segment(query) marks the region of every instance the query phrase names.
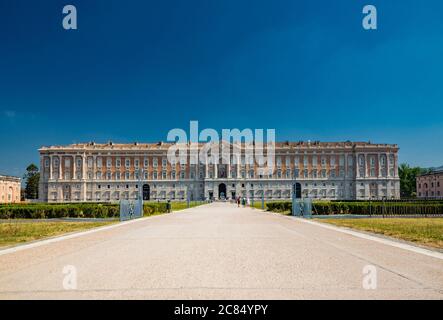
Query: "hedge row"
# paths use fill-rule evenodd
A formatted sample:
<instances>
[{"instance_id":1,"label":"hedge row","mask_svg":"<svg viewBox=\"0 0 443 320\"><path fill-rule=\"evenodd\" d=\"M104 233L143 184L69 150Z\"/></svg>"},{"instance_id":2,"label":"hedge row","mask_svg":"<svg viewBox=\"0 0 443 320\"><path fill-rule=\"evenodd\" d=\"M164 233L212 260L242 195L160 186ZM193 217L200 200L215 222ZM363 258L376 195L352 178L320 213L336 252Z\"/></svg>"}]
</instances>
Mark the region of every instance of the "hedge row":
<instances>
[{"instance_id":1,"label":"hedge row","mask_svg":"<svg viewBox=\"0 0 443 320\"><path fill-rule=\"evenodd\" d=\"M94 204L68 204L62 205L40 204L35 204L31 205L12 205L0 207L0 219L18 219L16 218L26 219L62 218L113 218L119 216L119 209L118 205Z\"/></svg>"},{"instance_id":2,"label":"hedge row","mask_svg":"<svg viewBox=\"0 0 443 320\"><path fill-rule=\"evenodd\" d=\"M324 215L344 214L367 215L443 215L443 203L409 202L345 202L325 202L313 202L313 214ZM289 201L284 201L280 202L276 202L266 203L267 211L282 212L292 211L292 203Z\"/></svg>"},{"instance_id":3,"label":"hedge row","mask_svg":"<svg viewBox=\"0 0 443 320\"><path fill-rule=\"evenodd\" d=\"M0 206L0 219L38 219L61 218L119 218L119 204L29 204L25 205L14 205ZM144 203L144 215L150 215L160 213L166 213L167 211L166 203Z\"/></svg>"}]
</instances>

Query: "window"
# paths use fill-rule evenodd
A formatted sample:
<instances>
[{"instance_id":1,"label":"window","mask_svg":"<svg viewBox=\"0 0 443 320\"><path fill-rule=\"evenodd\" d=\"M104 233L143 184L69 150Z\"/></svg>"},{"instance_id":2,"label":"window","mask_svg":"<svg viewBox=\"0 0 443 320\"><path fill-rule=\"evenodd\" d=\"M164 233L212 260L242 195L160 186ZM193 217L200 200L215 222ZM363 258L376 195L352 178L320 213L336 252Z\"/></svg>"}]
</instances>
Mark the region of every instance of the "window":
<instances>
[{"instance_id":1,"label":"window","mask_svg":"<svg viewBox=\"0 0 443 320\"><path fill-rule=\"evenodd\" d=\"M297 168L299 165L299 158L300 157L296 156L294 158L294 164Z\"/></svg>"},{"instance_id":2,"label":"window","mask_svg":"<svg viewBox=\"0 0 443 320\"><path fill-rule=\"evenodd\" d=\"M144 161L144 166L146 169L149 165L149 161L148 158L145 158Z\"/></svg>"},{"instance_id":3,"label":"window","mask_svg":"<svg viewBox=\"0 0 443 320\"><path fill-rule=\"evenodd\" d=\"M96 174L96 179L100 180L102 177L102 172L100 171L99 170Z\"/></svg>"},{"instance_id":4,"label":"window","mask_svg":"<svg viewBox=\"0 0 443 320\"><path fill-rule=\"evenodd\" d=\"M148 172L144 172L144 178L146 181L149 177L149 173Z\"/></svg>"},{"instance_id":5,"label":"window","mask_svg":"<svg viewBox=\"0 0 443 320\"><path fill-rule=\"evenodd\" d=\"M102 159L103 158L99 157L96 159L97 165L97 167L100 168L102 167Z\"/></svg>"},{"instance_id":6,"label":"window","mask_svg":"<svg viewBox=\"0 0 443 320\"><path fill-rule=\"evenodd\" d=\"M130 172L125 172L125 179L128 180L130 179Z\"/></svg>"},{"instance_id":7,"label":"window","mask_svg":"<svg viewBox=\"0 0 443 320\"><path fill-rule=\"evenodd\" d=\"M112 173L108 171L107 174L107 180L111 180L112 178Z\"/></svg>"},{"instance_id":8,"label":"window","mask_svg":"<svg viewBox=\"0 0 443 320\"><path fill-rule=\"evenodd\" d=\"M110 168L112 165L112 158L107 158L107 168Z\"/></svg>"},{"instance_id":9,"label":"window","mask_svg":"<svg viewBox=\"0 0 443 320\"><path fill-rule=\"evenodd\" d=\"M139 168L139 159L135 159L134 162L134 164L135 168Z\"/></svg>"},{"instance_id":10,"label":"window","mask_svg":"<svg viewBox=\"0 0 443 320\"><path fill-rule=\"evenodd\" d=\"M117 180L120 180L121 178L121 173L120 172L116 172L115 175Z\"/></svg>"},{"instance_id":11,"label":"window","mask_svg":"<svg viewBox=\"0 0 443 320\"><path fill-rule=\"evenodd\" d=\"M321 157L321 166L324 166L322 167L326 166L326 157Z\"/></svg>"},{"instance_id":12,"label":"window","mask_svg":"<svg viewBox=\"0 0 443 320\"><path fill-rule=\"evenodd\" d=\"M158 179L158 175L157 171L154 171L153 174L153 179L156 180ZM166 171L165 173L165 179L166 177Z\"/></svg>"},{"instance_id":13,"label":"window","mask_svg":"<svg viewBox=\"0 0 443 320\"><path fill-rule=\"evenodd\" d=\"M88 167L91 168L93 167L93 159L94 158L90 157L88 159Z\"/></svg>"},{"instance_id":14,"label":"window","mask_svg":"<svg viewBox=\"0 0 443 320\"><path fill-rule=\"evenodd\" d=\"M47 157L44 162L45 166L45 167L49 167L49 160Z\"/></svg>"},{"instance_id":15,"label":"window","mask_svg":"<svg viewBox=\"0 0 443 320\"><path fill-rule=\"evenodd\" d=\"M128 168L129 168L131 163L130 159L125 159L125 167Z\"/></svg>"},{"instance_id":16,"label":"window","mask_svg":"<svg viewBox=\"0 0 443 320\"><path fill-rule=\"evenodd\" d=\"M121 159L119 158L117 159L116 160L116 167L119 168L121 167Z\"/></svg>"},{"instance_id":17,"label":"window","mask_svg":"<svg viewBox=\"0 0 443 320\"><path fill-rule=\"evenodd\" d=\"M285 161L286 159L286 166L289 167L290 165L290 157L288 156L287 155Z\"/></svg>"},{"instance_id":18,"label":"window","mask_svg":"<svg viewBox=\"0 0 443 320\"><path fill-rule=\"evenodd\" d=\"M80 158L78 158L76 162L77 168L80 168L82 165L82 159Z\"/></svg>"}]
</instances>

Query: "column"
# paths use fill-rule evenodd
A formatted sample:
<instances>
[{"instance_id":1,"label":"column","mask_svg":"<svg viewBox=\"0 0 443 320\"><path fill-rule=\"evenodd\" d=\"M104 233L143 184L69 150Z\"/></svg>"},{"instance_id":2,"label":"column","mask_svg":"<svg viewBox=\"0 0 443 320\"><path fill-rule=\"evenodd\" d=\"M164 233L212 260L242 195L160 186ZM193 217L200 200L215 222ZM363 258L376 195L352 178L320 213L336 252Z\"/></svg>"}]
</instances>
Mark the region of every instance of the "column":
<instances>
[{"instance_id":1,"label":"column","mask_svg":"<svg viewBox=\"0 0 443 320\"><path fill-rule=\"evenodd\" d=\"M72 179L75 180L76 178L76 157L77 156L73 155L72 171L72 176L73 174Z\"/></svg>"},{"instance_id":2,"label":"column","mask_svg":"<svg viewBox=\"0 0 443 320\"><path fill-rule=\"evenodd\" d=\"M217 179L218 177L218 165L216 161L214 164L214 178Z\"/></svg>"},{"instance_id":3,"label":"column","mask_svg":"<svg viewBox=\"0 0 443 320\"><path fill-rule=\"evenodd\" d=\"M207 158L206 157L205 164L205 178L208 179L209 177L209 166Z\"/></svg>"},{"instance_id":4,"label":"column","mask_svg":"<svg viewBox=\"0 0 443 320\"><path fill-rule=\"evenodd\" d=\"M48 157L50 158L49 161L49 179L52 180L53 178L53 156L51 155Z\"/></svg>"},{"instance_id":5,"label":"column","mask_svg":"<svg viewBox=\"0 0 443 320\"><path fill-rule=\"evenodd\" d=\"M87 191L86 174L86 155L85 153L82 157L82 180L84 181L83 184L83 201L86 201L87 199Z\"/></svg>"},{"instance_id":6,"label":"column","mask_svg":"<svg viewBox=\"0 0 443 320\"><path fill-rule=\"evenodd\" d=\"M240 179L241 175L240 174L241 158L241 153L240 151L240 155L237 156L237 162L236 166L237 172L237 179Z\"/></svg>"},{"instance_id":7,"label":"column","mask_svg":"<svg viewBox=\"0 0 443 320\"><path fill-rule=\"evenodd\" d=\"M59 179L62 180L63 180L63 157L61 156L57 157L59 158Z\"/></svg>"}]
</instances>

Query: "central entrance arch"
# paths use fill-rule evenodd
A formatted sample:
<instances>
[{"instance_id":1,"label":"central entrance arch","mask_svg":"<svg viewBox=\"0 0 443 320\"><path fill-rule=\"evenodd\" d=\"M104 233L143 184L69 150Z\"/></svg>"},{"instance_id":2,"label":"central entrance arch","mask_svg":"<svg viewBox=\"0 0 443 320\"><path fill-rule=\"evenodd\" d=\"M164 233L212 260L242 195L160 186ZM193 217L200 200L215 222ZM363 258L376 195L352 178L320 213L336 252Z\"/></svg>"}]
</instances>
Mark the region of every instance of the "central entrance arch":
<instances>
[{"instance_id":1,"label":"central entrance arch","mask_svg":"<svg viewBox=\"0 0 443 320\"><path fill-rule=\"evenodd\" d=\"M150 200L150 186L148 184L144 184L143 187L143 200L146 201Z\"/></svg>"},{"instance_id":2,"label":"central entrance arch","mask_svg":"<svg viewBox=\"0 0 443 320\"><path fill-rule=\"evenodd\" d=\"M220 184L219 185L218 190L219 192L219 196L218 194L219 199L226 199L226 184L222 183Z\"/></svg>"}]
</instances>

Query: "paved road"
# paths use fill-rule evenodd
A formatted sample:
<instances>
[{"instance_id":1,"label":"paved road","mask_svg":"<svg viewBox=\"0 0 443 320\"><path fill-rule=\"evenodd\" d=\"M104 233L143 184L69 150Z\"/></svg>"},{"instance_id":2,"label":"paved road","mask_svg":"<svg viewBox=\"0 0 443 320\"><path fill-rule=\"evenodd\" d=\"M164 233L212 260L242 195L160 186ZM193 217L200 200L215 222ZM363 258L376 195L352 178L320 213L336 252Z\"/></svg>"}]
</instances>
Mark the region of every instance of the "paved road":
<instances>
[{"instance_id":1,"label":"paved road","mask_svg":"<svg viewBox=\"0 0 443 320\"><path fill-rule=\"evenodd\" d=\"M443 260L327 229L295 219L229 204L215 203L175 213L144 219L117 227L16 252L0 255L0 299L21 298L69 298L94 299L98 298L199 299L321 299L361 298L365 299L424 298L443 299ZM377 271L377 289L367 290L362 288L363 268L367 265L374 265ZM63 268L68 265L74 266L77 272L77 290L65 290Z\"/></svg>"}]
</instances>

